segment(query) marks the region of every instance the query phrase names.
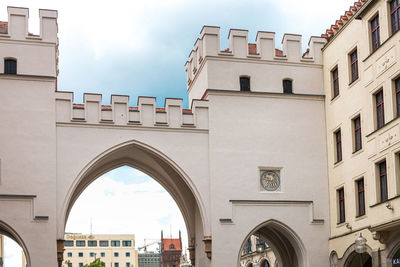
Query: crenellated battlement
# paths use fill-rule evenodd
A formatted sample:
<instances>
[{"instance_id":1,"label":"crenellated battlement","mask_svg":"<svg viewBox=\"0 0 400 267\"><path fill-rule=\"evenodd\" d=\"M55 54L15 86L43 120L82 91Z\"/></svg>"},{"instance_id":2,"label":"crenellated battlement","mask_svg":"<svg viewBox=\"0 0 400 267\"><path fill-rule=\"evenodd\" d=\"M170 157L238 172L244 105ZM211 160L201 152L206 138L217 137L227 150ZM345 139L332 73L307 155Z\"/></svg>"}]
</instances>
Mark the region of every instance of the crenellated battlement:
<instances>
[{"instance_id":1,"label":"crenellated battlement","mask_svg":"<svg viewBox=\"0 0 400 267\"><path fill-rule=\"evenodd\" d=\"M39 10L40 24L40 35L35 35L29 32L29 25L28 21L29 17L29 9L20 7L11 7L7 7L8 15L8 22L1 22L0 27L0 39L20 40L27 41L38 41L52 43L57 44L58 42L57 34L58 30L57 21L57 10L49 10L41 9Z\"/></svg>"},{"instance_id":2,"label":"crenellated battlement","mask_svg":"<svg viewBox=\"0 0 400 267\"><path fill-rule=\"evenodd\" d=\"M129 107L129 96L123 95L111 95L111 105L102 105L102 95L98 94L84 94L84 104L73 104L73 92L56 92L56 121L59 123L71 123L94 124L128 126L154 127L167 128L185 128L208 129L208 101L200 100L193 100L191 109L182 109L182 99L172 98L166 98L164 108L156 108L156 97L139 97L137 107Z\"/></svg>"},{"instance_id":3,"label":"crenellated battlement","mask_svg":"<svg viewBox=\"0 0 400 267\"><path fill-rule=\"evenodd\" d=\"M39 10L40 24L40 34L36 35L29 32L29 27L28 23L29 17L29 9L17 7L8 7L8 22L0 22L0 60L12 59L16 61L16 65L17 75L42 76L56 78L58 74L58 38L57 11L53 10L47 10L43 9ZM4 64L0 64L0 73L4 73Z\"/></svg>"},{"instance_id":4,"label":"crenellated battlement","mask_svg":"<svg viewBox=\"0 0 400 267\"><path fill-rule=\"evenodd\" d=\"M239 29L231 29L228 36L229 42L229 48L222 51L220 49L220 27L214 26L203 26L199 37L196 41L194 47L189 56L189 59L185 65L187 76L188 89L198 74L198 71L204 63L204 58L209 57L220 58L225 60L229 59L250 60L283 62L294 63L322 64L322 48L327 40L321 37L311 37L308 43L309 47L303 55L302 48L301 35L291 34L285 34L282 40L283 51L275 48L275 33L262 31L257 32L256 43L252 44L248 42L248 31Z\"/></svg>"}]
</instances>

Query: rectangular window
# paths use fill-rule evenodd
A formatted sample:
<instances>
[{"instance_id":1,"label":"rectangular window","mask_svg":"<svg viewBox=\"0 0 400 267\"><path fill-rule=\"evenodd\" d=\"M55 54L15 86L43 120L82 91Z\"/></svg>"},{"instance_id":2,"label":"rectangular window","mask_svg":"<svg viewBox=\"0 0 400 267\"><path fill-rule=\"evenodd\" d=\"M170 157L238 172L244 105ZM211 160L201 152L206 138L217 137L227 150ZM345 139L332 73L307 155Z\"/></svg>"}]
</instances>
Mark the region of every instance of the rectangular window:
<instances>
[{"instance_id":1,"label":"rectangular window","mask_svg":"<svg viewBox=\"0 0 400 267\"><path fill-rule=\"evenodd\" d=\"M79 267L83 267L83 263L79 263Z\"/></svg>"},{"instance_id":2,"label":"rectangular window","mask_svg":"<svg viewBox=\"0 0 400 267\"><path fill-rule=\"evenodd\" d=\"M130 252L126 252L126 257L130 257Z\"/></svg>"},{"instance_id":3,"label":"rectangular window","mask_svg":"<svg viewBox=\"0 0 400 267\"><path fill-rule=\"evenodd\" d=\"M397 78L395 81L395 91L396 107L396 113L397 117L400 117L400 78Z\"/></svg>"},{"instance_id":4,"label":"rectangular window","mask_svg":"<svg viewBox=\"0 0 400 267\"><path fill-rule=\"evenodd\" d=\"M381 90L375 94L376 109L376 113L377 129L378 129L384 126L385 122L384 117L384 105L383 90Z\"/></svg>"},{"instance_id":5,"label":"rectangular window","mask_svg":"<svg viewBox=\"0 0 400 267\"><path fill-rule=\"evenodd\" d=\"M89 240L88 243L88 247L97 247L97 241L95 240Z\"/></svg>"},{"instance_id":6,"label":"rectangular window","mask_svg":"<svg viewBox=\"0 0 400 267\"><path fill-rule=\"evenodd\" d=\"M128 261L126 264L126 267L130 267L130 263Z\"/></svg>"},{"instance_id":7,"label":"rectangular window","mask_svg":"<svg viewBox=\"0 0 400 267\"><path fill-rule=\"evenodd\" d=\"M7 74L17 74L17 65L16 60L12 59L5 59L4 62L4 73Z\"/></svg>"},{"instance_id":8,"label":"rectangular window","mask_svg":"<svg viewBox=\"0 0 400 267\"><path fill-rule=\"evenodd\" d=\"M115 264L114 262L114 267L119 267L119 263L117 261Z\"/></svg>"},{"instance_id":9,"label":"rectangular window","mask_svg":"<svg viewBox=\"0 0 400 267\"><path fill-rule=\"evenodd\" d=\"M85 241L83 240L77 240L76 242L76 246L79 247L84 247L85 245Z\"/></svg>"},{"instance_id":10,"label":"rectangular window","mask_svg":"<svg viewBox=\"0 0 400 267\"><path fill-rule=\"evenodd\" d=\"M120 247L120 241L111 241L111 246L114 247Z\"/></svg>"},{"instance_id":11,"label":"rectangular window","mask_svg":"<svg viewBox=\"0 0 400 267\"><path fill-rule=\"evenodd\" d=\"M72 253L70 252L68 252L67 255L68 257L72 257Z\"/></svg>"},{"instance_id":12,"label":"rectangular window","mask_svg":"<svg viewBox=\"0 0 400 267\"><path fill-rule=\"evenodd\" d=\"M338 71L338 67L336 67L331 73L332 77L332 81L333 95L332 99L339 95L339 82Z\"/></svg>"},{"instance_id":13,"label":"rectangular window","mask_svg":"<svg viewBox=\"0 0 400 267\"><path fill-rule=\"evenodd\" d=\"M340 162L342 159L342 148L341 135L341 131L340 129L336 131L334 135L335 135L336 151L336 162Z\"/></svg>"},{"instance_id":14,"label":"rectangular window","mask_svg":"<svg viewBox=\"0 0 400 267\"><path fill-rule=\"evenodd\" d=\"M344 188L342 188L337 190L338 202L339 214L339 218L338 223L342 223L345 222L345 201L344 192Z\"/></svg>"},{"instance_id":15,"label":"rectangular window","mask_svg":"<svg viewBox=\"0 0 400 267\"><path fill-rule=\"evenodd\" d=\"M101 247L108 247L109 245L109 241L105 240L103 240L99 241L100 248Z\"/></svg>"},{"instance_id":16,"label":"rectangular window","mask_svg":"<svg viewBox=\"0 0 400 267\"><path fill-rule=\"evenodd\" d=\"M83 252L79 252L78 255L78 257L83 257Z\"/></svg>"},{"instance_id":17,"label":"rectangular window","mask_svg":"<svg viewBox=\"0 0 400 267\"><path fill-rule=\"evenodd\" d=\"M379 173L379 177L380 195L380 201L382 202L387 200L388 199L387 184L387 174L386 165L386 161L384 161L378 164Z\"/></svg>"},{"instance_id":18,"label":"rectangular window","mask_svg":"<svg viewBox=\"0 0 400 267\"><path fill-rule=\"evenodd\" d=\"M392 34L396 33L399 29L399 25L400 9L400 0L392 0L390 3L391 21Z\"/></svg>"},{"instance_id":19,"label":"rectangular window","mask_svg":"<svg viewBox=\"0 0 400 267\"><path fill-rule=\"evenodd\" d=\"M361 123L360 116L356 117L358 118L353 119L354 135L354 153L362 148L362 144L361 127Z\"/></svg>"},{"instance_id":20,"label":"rectangular window","mask_svg":"<svg viewBox=\"0 0 400 267\"><path fill-rule=\"evenodd\" d=\"M73 247L74 243L72 240L65 240L64 242L64 246L67 247Z\"/></svg>"},{"instance_id":21,"label":"rectangular window","mask_svg":"<svg viewBox=\"0 0 400 267\"><path fill-rule=\"evenodd\" d=\"M100 256L101 254L101 257L105 257L105 252L101 252Z\"/></svg>"},{"instance_id":22,"label":"rectangular window","mask_svg":"<svg viewBox=\"0 0 400 267\"><path fill-rule=\"evenodd\" d=\"M90 257L95 257L95 253L94 252L90 252Z\"/></svg>"},{"instance_id":23,"label":"rectangular window","mask_svg":"<svg viewBox=\"0 0 400 267\"><path fill-rule=\"evenodd\" d=\"M250 91L250 78L248 77L240 77L240 91Z\"/></svg>"},{"instance_id":24,"label":"rectangular window","mask_svg":"<svg viewBox=\"0 0 400 267\"><path fill-rule=\"evenodd\" d=\"M114 252L114 257L119 257L119 253L118 252Z\"/></svg>"},{"instance_id":25,"label":"rectangular window","mask_svg":"<svg viewBox=\"0 0 400 267\"><path fill-rule=\"evenodd\" d=\"M358 59L357 50L354 50L350 55L351 73L351 82L353 82L358 79L359 75L358 70Z\"/></svg>"},{"instance_id":26,"label":"rectangular window","mask_svg":"<svg viewBox=\"0 0 400 267\"><path fill-rule=\"evenodd\" d=\"M375 51L380 45L380 38L379 19L379 15L376 15L370 22L371 32L372 50L373 51Z\"/></svg>"},{"instance_id":27,"label":"rectangular window","mask_svg":"<svg viewBox=\"0 0 400 267\"><path fill-rule=\"evenodd\" d=\"M365 214L365 193L364 184L364 180L363 178L356 181L357 185L357 192L358 216L366 215Z\"/></svg>"},{"instance_id":28,"label":"rectangular window","mask_svg":"<svg viewBox=\"0 0 400 267\"><path fill-rule=\"evenodd\" d=\"M124 240L123 242L122 240L122 246L125 247L131 247L132 245L132 241L128 240Z\"/></svg>"},{"instance_id":29,"label":"rectangular window","mask_svg":"<svg viewBox=\"0 0 400 267\"><path fill-rule=\"evenodd\" d=\"M70 262L68 262L68 267L72 267L72 263Z\"/></svg>"}]
</instances>

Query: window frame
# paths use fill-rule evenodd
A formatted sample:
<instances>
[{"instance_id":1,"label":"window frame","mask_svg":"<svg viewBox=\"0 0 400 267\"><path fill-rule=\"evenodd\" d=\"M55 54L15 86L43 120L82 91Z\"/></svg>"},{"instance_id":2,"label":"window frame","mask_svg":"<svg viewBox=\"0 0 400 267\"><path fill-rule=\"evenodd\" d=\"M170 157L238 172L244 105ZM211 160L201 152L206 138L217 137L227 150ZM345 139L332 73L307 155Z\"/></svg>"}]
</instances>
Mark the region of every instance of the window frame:
<instances>
[{"instance_id":1,"label":"window frame","mask_svg":"<svg viewBox=\"0 0 400 267\"><path fill-rule=\"evenodd\" d=\"M381 160L378 164L377 162L378 172L379 191L380 202L383 202L388 200L388 190L387 167L387 163L386 159L382 161ZM381 167L384 163L384 170L383 172ZM385 183L385 186L382 185L383 179Z\"/></svg>"},{"instance_id":2,"label":"window frame","mask_svg":"<svg viewBox=\"0 0 400 267\"><path fill-rule=\"evenodd\" d=\"M97 247L97 240L88 240L87 242L87 246L90 247Z\"/></svg>"},{"instance_id":3,"label":"window frame","mask_svg":"<svg viewBox=\"0 0 400 267\"><path fill-rule=\"evenodd\" d=\"M358 51L356 47L353 51L349 53L350 71L350 84L351 84L356 81L359 77L358 62ZM355 58L353 60L353 56L354 54Z\"/></svg>"},{"instance_id":4,"label":"window frame","mask_svg":"<svg viewBox=\"0 0 400 267\"><path fill-rule=\"evenodd\" d=\"M112 240L111 243L111 247L120 247L121 245L121 244L120 240Z\"/></svg>"},{"instance_id":5,"label":"window frame","mask_svg":"<svg viewBox=\"0 0 400 267\"><path fill-rule=\"evenodd\" d=\"M357 198L357 217L363 216L366 214L365 195L365 184L364 177L361 178L357 180L356 179ZM360 200L361 198L362 202Z\"/></svg>"},{"instance_id":6,"label":"window frame","mask_svg":"<svg viewBox=\"0 0 400 267\"><path fill-rule=\"evenodd\" d=\"M250 92L251 90L251 85L250 76L243 75L239 77L239 87L241 92ZM246 88L242 87L242 79L248 81L248 88Z\"/></svg>"},{"instance_id":7,"label":"window frame","mask_svg":"<svg viewBox=\"0 0 400 267\"><path fill-rule=\"evenodd\" d=\"M400 27L400 1L396 0L392 0L389 4L390 21L390 25L391 33L392 35L399 31ZM394 30L393 17L395 17L395 25L398 26ZM392 3L396 3L395 4L394 10L392 4Z\"/></svg>"},{"instance_id":8,"label":"window frame","mask_svg":"<svg viewBox=\"0 0 400 267\"><path fill-rule=\"evenodd\" d=\"M395 106L395 114L396 114L395 118L396 118L400 117L400 77L398 77L393 80L394 85L393 86L394 90Z\"/></svg>"},{"instance_id":9,"label":"window frame","mask_svg":"<svg viewBox=\"0 0 400 267\"><path fill-rule=\"evenodd\" d=\"M353 153L360 151L362 148L362 132L361 117L362 116L358 115L356 117L352 119L353 129L353 143L354 141ZM358 143L357 141L357 137L359 141ZM357 127L357 123L358 121L358 125Z\"/></svg>"},{"instance_id":10,"label":"window frame","mask_svg":"<svg viewBox=\"0 0 400 267\"><path fill-rule=\"evenodd\" d=\"M378 129L382 128L385 124L385 120L384 103L384 97L383 88L379 89L374 95L375 101L375 107L376 125L376 129ZM380 103L378 100L378 96L382 95Z\"/></svg>"},{"instance_id":11,"label":"window frame","mask_svg":"<svg viewBox=\"0 0 400 267\"><path fill-rule=\"evenodd\" d=\"M109 244L109 240L99 240L99 247L109 247L110 243ZM108 245L103 245L106 243Z\"/></svg>"},{"instance_id":12,"label":"window frame","mask_svg":"<svg viewBox=\"0 0 400 267\"><path fill-rule=\"evenodd\" d=\"M337 189L337 194L338 212L338 224L344 223L346 221L345 208L345 200L344 187L340 187L342 188Z\"/></svg>"},{"instance_id":13,"label":"window frame","mask_svg":"<svg viewBox=\"0 0 400 267\"><path fill-rule=\"evenodd\" d=\"M286 78L282 80L282 85L283 93L286 94L293 94L293 80L289 78Z\"/></svg>"},{"instance_id":14,"label":"window frame","mask_svg":"<svg viewBox=\"0 0 400 267\"><path fill-rule=\"evenodd\" d=\"M338 70L338 66L335 66L333 70L331 71L332 87L332 100L336 98L340 94L339 77ZM336 77L335 75L336 73Z\"/></svg>"},{"instance_id":15,"label":"window frame","mask_svg":"<svg viewBox=\"0 0 400 267\"><path fill-rule=\"evenodd\" d=\"M342 144L341 127L334 132L335 150L335 165L343 160L342 154L343 154L342 148Z\"/></svg>"},{"instance_id":16,"label":"window frame","mask_svg":"<svg viewBox=\"0 0 400 267\"><path fill-rule=\"evenodd\" d=\"M381 45L380 38L380 30L379 17L379 13L377 13L369 22L370 29L371 35L371 41L372 47L371 45L372 51L372 52L376 51L380 46ZM373 25L374 21L376 23L375 28ZM375 39L376 37L376 41Z\"/></svg>"},{"instance_id":17,"label":"window frame","mask_svg":"<svg viewBox=\"0 0 400 267\"><path fill-rule=\"evenodd\" d=\"M4 74L11 75L17 75L18 68L17 67L17 62L16 58L4 58ZM16 65L12 66L16 69L14 70L11 68L12 69L10 71L10 67L11 66L8 66L7 62L12 62ZM13 70L13 71L11 71L12 70Z\"/></svg>"},{"instance_id":18,"label":"window frame","mask_svg":"<svg viewBox=\"0 0 400 267\"><path fill-rule=\"evenodd\" d=\"M86 247L86 241L84 240L76 240L76 244L75 242L76 247Z\"/></svg>"}]
</instances>

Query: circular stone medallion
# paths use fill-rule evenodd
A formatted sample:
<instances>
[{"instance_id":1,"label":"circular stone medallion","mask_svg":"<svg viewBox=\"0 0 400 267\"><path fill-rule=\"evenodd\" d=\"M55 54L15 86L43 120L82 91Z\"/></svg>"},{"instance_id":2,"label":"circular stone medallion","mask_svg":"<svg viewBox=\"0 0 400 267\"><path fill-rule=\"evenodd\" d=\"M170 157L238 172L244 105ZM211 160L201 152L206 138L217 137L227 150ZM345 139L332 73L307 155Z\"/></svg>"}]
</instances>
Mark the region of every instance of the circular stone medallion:
<instances>
[{"instance_id":1,"label":"circular stone medallion","mask_svg":"<svg viewBox=\"0 0 400 267\"><path fill-rule=\"evenodd\" d=\"M265 170L260 172L260 181L263 188L268 191L276 191L280 186L280 178L279 171L274 170L274 171L269 170Z\"/></svg>"}]
</instances>

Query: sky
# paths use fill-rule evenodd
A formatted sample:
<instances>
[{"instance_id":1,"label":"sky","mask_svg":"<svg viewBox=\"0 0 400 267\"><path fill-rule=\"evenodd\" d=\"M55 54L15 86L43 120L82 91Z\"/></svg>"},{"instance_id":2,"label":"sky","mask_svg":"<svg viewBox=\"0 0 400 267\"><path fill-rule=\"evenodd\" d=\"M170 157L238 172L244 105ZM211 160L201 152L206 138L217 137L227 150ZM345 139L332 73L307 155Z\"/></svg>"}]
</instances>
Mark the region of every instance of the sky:
<instances>
[{"instance_id":1,"label":"sky","mask_svg":"<svg viewBox=\"0 0 400 267\"><path fill-rule=\"evenodd\" d=\"M163 107L165 97L183 98L184 108L189 107L186 86L186 75L184 65L203 25L221 26L221 51L228 47L227 37L230 28L249 30L249 41L254 43L257 31L276 31L276 47L281 49L281 40L284 33L302 34L304 51L311 36L319 36L354 3L350 0L249 0L245 1L211 0L115 0L111 1L79 0L0 0L0 21L7 21L7 6L30 7L29 31L38 35L39 31L38 8L58 10L59 42L59 62L58 91L73 91L75 103L82 103L83 93L103 93L103 104L109 104L111 94L130 95L130 105L137 106L137 96L157 96L157 106ZM93 232L98 233L106 231L113 233L131 231L136 235L137 244L141 244L144 238L158 238L160 228L169 233L171 223L174 236L179 228L186 233L181 215L173 201L163 189L152 179L134 170L127 168L121 168L106 174L91 184L78 200L71 213L67 226L67 231L76 232L90 232L90 218L84 216L85 211L92 218ZM19 263L11 264L12 260L20 261L20 256L9 257L9 267L20 267ZM14 245L9 245L8 255L17 255ZM149 232L150 228L157 231Z\"/></svg>"}]
</instances>

